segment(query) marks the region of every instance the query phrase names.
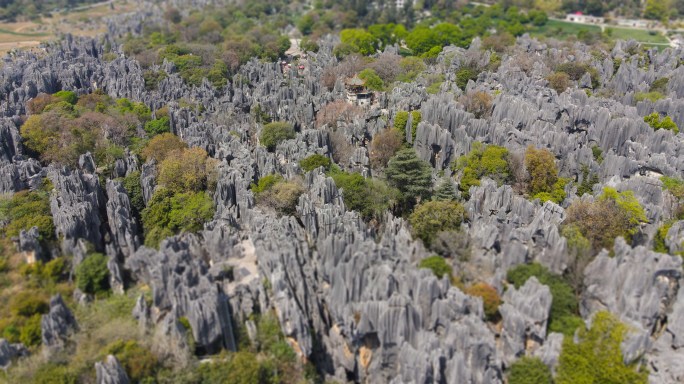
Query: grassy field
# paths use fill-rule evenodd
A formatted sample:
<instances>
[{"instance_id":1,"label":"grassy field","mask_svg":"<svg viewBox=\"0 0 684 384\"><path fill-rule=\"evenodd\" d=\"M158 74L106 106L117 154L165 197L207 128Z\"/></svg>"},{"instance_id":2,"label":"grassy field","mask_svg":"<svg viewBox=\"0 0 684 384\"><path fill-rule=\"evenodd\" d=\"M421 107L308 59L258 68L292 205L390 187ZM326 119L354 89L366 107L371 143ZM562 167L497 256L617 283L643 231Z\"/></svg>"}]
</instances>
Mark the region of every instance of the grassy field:
<instances>
[{"instance_id":1,"label":"grassy field","mask_svg":"<svg viewBox=\"0 0 684 384\"><path fill-rule=\"evenodd\" d=\"M7 22L0 22L0 55L17 48L22 49L27 49L38 47L42 42L54 40L60 35L68 33L79 36L93 36L105 32L105 24L98 21L104 17L115 14L135 11L139 5L132 0L117 0L113 3L113 7L109 4L103 4L90 8L64 13L55 14L51 17L43 17L35 21Z\"/></svg>"},{"instance_id":2,"label":"grassy field","mask_svg":"<svg viewBox=\"0 0 684 384\"><path fill-rule=\"evenodd\" d=\"M557 39L565 39L571 36L576 36L581 30L600 33L602 29L598 26L594 25L586 25L562 21L556 20L550 20L543 26L534 28L530 34L536 37L553 37Z\"/></svg>"},{"instance_id":3,"label":"grassy field","mask_svg":"<svg viewBox=\"0 0 684 384\"><path fill-rule=\"evenodd\" d=\"M613 38L616 39L628 40L633 39L639 42L653 44L664 44L669 45L668 39L660 33L653 31L649 31L637 29L611 27L606 29L608 34L609 32Z\"/></svg>"}]
</instances>

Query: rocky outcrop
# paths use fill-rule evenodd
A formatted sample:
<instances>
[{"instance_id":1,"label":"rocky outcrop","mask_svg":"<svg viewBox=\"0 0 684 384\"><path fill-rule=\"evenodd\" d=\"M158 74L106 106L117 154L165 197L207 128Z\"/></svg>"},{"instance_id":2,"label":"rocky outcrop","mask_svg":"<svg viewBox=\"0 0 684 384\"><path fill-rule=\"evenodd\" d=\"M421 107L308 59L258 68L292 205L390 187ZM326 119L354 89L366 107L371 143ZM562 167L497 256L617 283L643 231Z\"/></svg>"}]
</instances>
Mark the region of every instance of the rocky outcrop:
<instances>
[{"instance_id":1,"label":"rocky outcrop","mask_svg":"<svg viewBox=\"0 0 684 384\"><path fill-rule=\"evenodd\" d=\"M9 343L6 339L0 338L0 368L7 369L12 363L16 358L28 355L28 351L24 345L20 343Z\"/></svg>"},{"instance_id":2,"label":"rocky outcrop","mask_svg":"<svg viewBox=\"0 0 684 384\"><path fill-rule=\"evenodd\" d=\"M95 362L96 378L97 384L129 384L130 381L125 371L116 358L112 355L107 355L104 362Z\"/></svg>"},{"instance_id":3,"label":"rocky outcrop","mask_svg":"<svg viewBox=\"0 0 684 384\"><path fill-rule=\"evenodd\" d=\"M526 351L534 352L540 345L545 344L547 323L553 298L548 287L539 283L535 277L531 277L519 290L509 286L503 297L504 303L498 308L503 320L503 328L501 336L503 341L503 353L506 364L509 365L517 358L525 355Z\"/></svg>"},{"instance_id":4,"label":"rocky outcrop","mask_svg":"<svg viewBox=\"0 0 684 384\"><path fill-rule=\"evenodd\" d=\"M143 246L126 260L126 267L133 272L138 280L147 283L152 289L152 305L157 316L153 320L158 323L165 316L175 321L182 317L188 319L197 350L201 353L214 353L222 349L235 350L236 346L231 321L230 309L226 295L213 281L212 277L208 272L208 265L203 258L204 254L199 238L190 234L179 237L173 237L162 241L159 252Z\"/></svg>"},{"instance_id":5,"label":"rocky outcrop","mask_svg":"<svg viewBox=\"0 0 684 384\"><path fill-rule=\"evenodd\" d=\"M57 294L50 299L50 308L48 314L42 316L41 323L41 336L42 344L46 353L50 354L63 348L69 336L74 332L78 330L78 325L75 318L62 299L61 295Z\"/></svg>"},{"instance_id":6,"label":"rocky outcrop","mask_svg":"<svg viewBox=\"0 0 684 384\"><path fill-rule=\"evenodd\" d=\"M79 239L88 242L97 250L103 250L103 240L101 230L102 222L100 214L105 205L104 196L100 187L97 175L83 172L79 170L57 169L52 168L47 174L55 187L49 200L57 237L62 239L62 253L67 254L74 254Z\"/></svg>"}]
</instances>

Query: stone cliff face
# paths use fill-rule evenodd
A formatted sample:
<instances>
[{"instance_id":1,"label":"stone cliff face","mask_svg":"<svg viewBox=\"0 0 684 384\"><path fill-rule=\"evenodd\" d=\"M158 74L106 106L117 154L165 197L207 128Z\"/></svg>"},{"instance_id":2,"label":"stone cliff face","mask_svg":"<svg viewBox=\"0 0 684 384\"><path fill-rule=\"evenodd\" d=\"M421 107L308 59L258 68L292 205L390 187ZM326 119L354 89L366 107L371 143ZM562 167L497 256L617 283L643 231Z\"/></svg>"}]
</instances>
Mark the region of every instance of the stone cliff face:
<instances>
[{"instance_id":1,"label":"stone cliff face","mask_svg":"<svg viewBox=\"0 0 684 384\"><path fill-rule=\"evenodd\" d=\"M236 324L245 323L251 314L274 309L285 336L300 357L311 360L323 372L342 381L410 383L503 383L503 371L519 356L535 354L552 367L557 362L562 336L545 332L552 298L549 289L532 278L518 290L509 287L503 297L501 330L485 323L482 302L416 265L430 253L411 236L405 220L389 216L381 230L364 223L359 214L348 210L333 180L317 169L304 175L307 192L299 198L295 216L278 216L257 206L248 185L266 174L277 173L289 178L301 172L298 161L312 154L331 155L330 133L315 127L315 113L339 95L320 86L322 69L336 60L325 47L310 55L308 75L283 74L279 65L251 61L239 71L248 82L235 82L218 91L207 82L198 87L187 87L169 62L159 67L169 74L154 91L146 91L140 64L122 55L110 62L102 61L103 47L95 40L70 38L48 47L41 58L25 52L0 69L0 114L0 193L11 193L35 186L44 175L53 182L50 205L62 253L74 255L76 265L86 256L86 244L109 255L113 287L123 291L125 274L152 288L151 304L141 298L133 312L143 328L153 328L172 356L184 353L206 354L236 349ZM581 306L584 319L606 308L635 329L622 347L626 362L646 355L654 384L682 382L684 300L681 258L648 251L657 225L673 216L674 202L655 175L681 176L684 172L684 145L679 134L649 128L642 117L654 111L666 113L683 126L684 68L675 64L682 51L648 52L649 65L626 53L629 46L617 45L611 55L623 61L615 73L612 60L594 60L585 46L574 46L575 59L593 62L603 88L624 97L604 98L589 96L579 88L558 95L541 75L546 64L540 60L527 72L519 68L512 57L506 57L496 71L482 73L466 90L497 90L489 117L478 119L449 94L428 95L420 84L403 84L384 95L382 105L354 122L340 122L337 129L353 148L349 168L369 175L367 142L385 125L381 116L394 116L399 110L420 110L422 117L412 144L419 156L437 171L448 172L452 161L470 150L474 141L500 145L520 154L529 144L554 152L561 175L582 181L582 165L600 177L595 192L605 185L632 190L646 209L649 222L634 245L617 239L611 256L605 250L587 267ZM113 96L142 101L154 109L168 104L172 131L191 146L202 147L220 162L215 194L216 215L199 233L178 235L162 241L159 251L141 245L142 228L132 212L130 199L119 181L99 180L91 155L83 155L78 170L43 165L25 155L18 129L27 101L41 92L50 93L65 89L88 93L98 88ZM533 202L487 178L471 190L465 205L469 220L465 227L471 246L470 260L455 262L455 269L477 275L501 291L507 269L533 260L561 274L569 263L567 245L559 230L569 204L577 198L574 186L561 204ZM298 137L281 143L273 154L254 144L249 108L257 104L273 118L294 123ZM59 296L54 298L42 322L43 343L51 349L78 325ZM140 168L144 201L148 202L155 188L156 166L153 161L139 165L132 155L115 166L120 177ZM669 77L667 100L631 104L632 96L660 77ZM98 383L127 383L129 378L111 355L97 367ZM514 48L522 52L543 52L555 59L567 59L566 52L523 36ZM110 25L109 39L138 30L142 21L159 18L154 12ZM474 54L472 50L456 50L443 89L456 89L452 72ZM672 252L682 251L682 221L670 228L665 241ZM0 340L0 366L24 350ZM21 247L36 252L31 230L21 234ZM203 105L203 111L182 107L175 101L182 97ZM184 332L192 332L196 350L189 351ZM601 162L592 155L592 146L598 146L605 156ZM188 321L190 330L180 326L181 318Z\"/></svg>"}]
</instances>

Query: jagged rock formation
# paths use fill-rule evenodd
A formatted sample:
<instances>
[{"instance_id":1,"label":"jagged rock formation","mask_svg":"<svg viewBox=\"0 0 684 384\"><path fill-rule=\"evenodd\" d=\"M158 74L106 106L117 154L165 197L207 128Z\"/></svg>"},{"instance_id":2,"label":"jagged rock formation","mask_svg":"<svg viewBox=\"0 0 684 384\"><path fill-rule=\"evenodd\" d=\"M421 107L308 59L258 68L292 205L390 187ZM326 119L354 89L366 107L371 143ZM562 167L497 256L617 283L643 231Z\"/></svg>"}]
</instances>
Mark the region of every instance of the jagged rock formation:
<instances>
[{"instance_id":1,"label":"jagged rock formation","mask_svg":"<svg viewBox=\"0 0 684 384\"><path fill-rule=\"evenodd\" d=\"M112 355L108 355L105 360L105 362L99 362L95 363L95 367L97 378L97 384L129 384L130 381L125 371L116 358Z\"/></svg>"},{"instance_id":2,"label":"jagged rock formation","mask_svg":"<svg viewBox=\"0 0 684 384\"><path fill-rule=\"evenodd\" d=\"M41 336L42 344L48 354L63 348L69 335L78 330L78 325L72 313L67 307L62 299L61 295L58 294L51 298L49 313L42 316L41 323Z\"/></svg>"},{"instance_id":3,"label":"jagged rock formation","mask_svg":"<svg viewBox=\"0 0 684 384\"><path fill-rule=\"evenodd\" d=\"M0 339L0 368L7 369L11 364L13 360L19 357L28 355L28 351L24 345L20 343L16 343L12 344L4 339Z\"/></svg>"},{"instance_id":4,"label":"jagged rock formation","mask_svg":"<svg viewBox=\"0 0 684 384\"><path fill-rule=\"evenodd\" d=\"M168 74L153 91L146 90L141 65L122 54L106 63L100 41L68 37L47 47L44 55L21 53L0 71L0 193L36 188L45 175L52 181L51 210L63 254L73 254L76 265L86 256L88 246L108 254L113 289L123 291L127 274L152 288L152 303L140 296L133 312L142 329L154 334L158 354L180 362L190 353L205 354L236 348L234 324L245 324L251 336L256 332L249 315L274 310L285 336L299 356L313 361L321 372L342 382L502 383L504 369L521 355L536 355L553 368L557 363L563 336L545 332L551 301L549 289L532 278L518 290L508 287L500 310L503 320L500 334L484 321L482 302L416 266L429 252L413 239L404 219L388 217L383 227L371 227L347 208L333 180L316 169L303 177L307 192L299 198L296 215L279 217L258 207L248 186L266 174L278 173L289 179L302 173L297 162L312 154L332 155L331 127L315 127L315 115L325 104L344 97L341 83L329 92L319 81L325 67L336 63L330 43L311 55L306 75L283 72L278 64L249 61L226 87L218 91L206 81L194 88L184 84L173 64L167 61L154 68ZM345 168L370 176L368 143L401 109L422 112L415 139L406 137L421 158L449 176L451 162L471 150L474 140L503 146L520 155L529 144L554 152L561 175L582 183L584 167L600 179L593 192L607 185L633 192L646 209L649 221L631 245L618 238L611 258L605 250L587 267L581 313L586 320L598 310L608 309L636 329L622 346L626 362L646 355L653 384L682 382L684 294L680 289L682 266L679 258L647 251L659 224L674 217L676 201L662 190L658 175L681 176L684 171L684 150L680 135L648 127L642 117L654 111L666 113L683 126L684 68L677 64L682 51L647 51L644 56L630 55L633 43L620 43L602 59L596 59L585 46L555 47L523 35L513 49L536 56L527 69L512 55L506 55L497 70L484 71L462 91L455 84L455 72L465 65L488 66L492 55L479 53L477 41L469 49L447 48L437 61L446 79L439 94L429 95L418 82L400 84L380 98L378 106L352 121L338 121L335 131L351 148ZM183 234L163 240L158 251L141 245L141 227L133 215L129 197L118 180L99 181L91 155L81 156L78 169L57 168L25 157L18 128L28 100L41 92L51 93L70 88L82 94L99 89L112 96L142 101L154 110L167 105L172 131L190 145L203 148L220 162L214 197L216 216L197 234ZM578 197L576 185L567 186L568 197L561 204L532 202L509 187L484 178L465 204L469 220L463 227L470 240L470 260L453 261L456 271L486 281L502 292L507 269L534 260L560 274L568 267L567 241L559 234L567 206ZM556 63L572 60L589 63L597 70L599 86L612 97L589 96L582 88L591 87L591 75L560 95L548 87L546 76ZM256 145L250 108L256 105L274 119L294 123L297 139L283 141L273 153ZM58 295L41 321L44 346L59 349L77 323ZM157 165L152 161L140 165L130 152L113 166L116 178L140 170L144 201L148 204L156 187ZM141 31L142 23L163 21L159 8L111 21L106 39L120 52L114 37ZM478 119L454 98L477 90L498 91L488 115ZM128 383L127 375L112 355L96 366L99 383ZM666 100L632 103L634 95L662 77L669 77ZM49 258L49 252L40 248L34 228L20 233L20 250ZM680 220L669 229L665 242L672 254L683 250L684 228ZM0 339L0 366L21 351ZM203 109L179 106L180 97L202 105ZM185 332L191 332L197 349L191 352ZM593 146L602 149L603 160L594 156Z\"/></svg>"}]
</instances>

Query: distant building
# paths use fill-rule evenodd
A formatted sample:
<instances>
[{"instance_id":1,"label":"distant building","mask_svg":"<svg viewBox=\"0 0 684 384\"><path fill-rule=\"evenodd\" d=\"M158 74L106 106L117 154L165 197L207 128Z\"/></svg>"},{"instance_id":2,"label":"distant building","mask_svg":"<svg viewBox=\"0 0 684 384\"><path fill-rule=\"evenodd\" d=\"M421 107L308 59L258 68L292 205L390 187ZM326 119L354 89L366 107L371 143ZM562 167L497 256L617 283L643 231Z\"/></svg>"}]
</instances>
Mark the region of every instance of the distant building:
<instances>
[{"instance_id":1,"label":"distant building","mask_svg":"<svg viewBox=\"0 0 684 384\"><path fill-rule=\"evenodd\" d=\"M617 25L621 26L639 28L650 28L652 24L650 21L641 19L623 19L617 18L616 21Z\"/></svg>"},{"instance_id":2,"label":"distant building","mask_svg":"<svg viewBox=\"0 0 684 384\"><path fill-rule=\"evenodd\" d=\"M352 77L345 80L345 85L347 100L349 103L361 106L370 106L372 103L374 98L374 94L371 90L370 92L365 85L365 80L363 80L356 75Z\"/></svg>"},{"instance_id":3,"label":"distant building","mask_svg":"<svg viewBox=\"0 0 684 384\"><path fill-rule=\"evenodd\" d=\"M567 14L565 20L570 22L588 24L603 24L606 20L602 17L598 17L590 15L586 15L581 12L574 12L576 13Z\"/></svg>"}]
</instances>

